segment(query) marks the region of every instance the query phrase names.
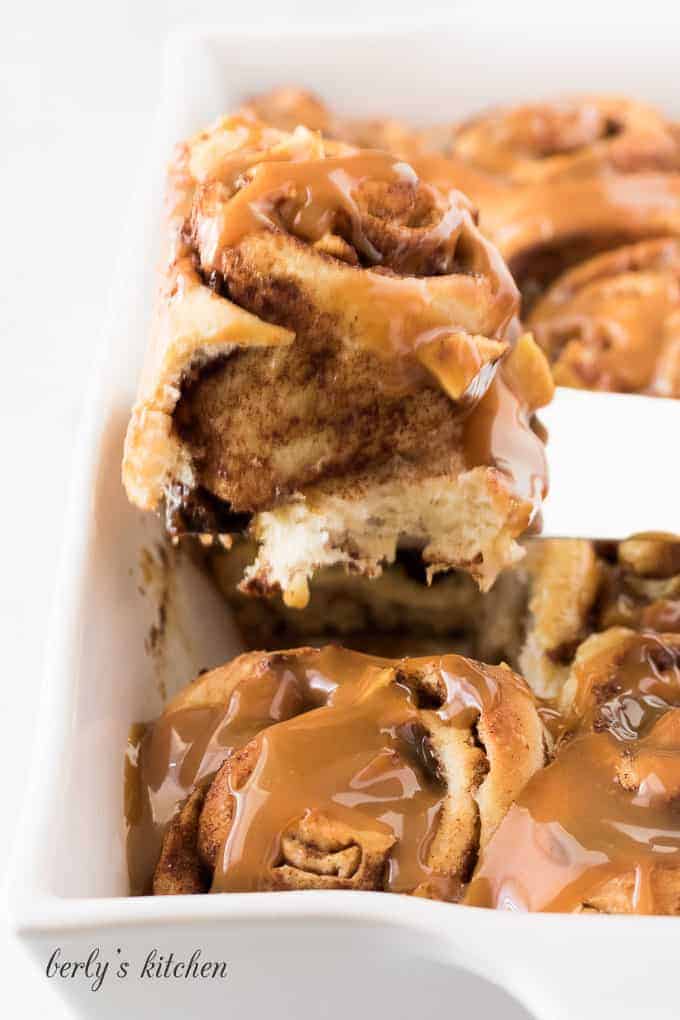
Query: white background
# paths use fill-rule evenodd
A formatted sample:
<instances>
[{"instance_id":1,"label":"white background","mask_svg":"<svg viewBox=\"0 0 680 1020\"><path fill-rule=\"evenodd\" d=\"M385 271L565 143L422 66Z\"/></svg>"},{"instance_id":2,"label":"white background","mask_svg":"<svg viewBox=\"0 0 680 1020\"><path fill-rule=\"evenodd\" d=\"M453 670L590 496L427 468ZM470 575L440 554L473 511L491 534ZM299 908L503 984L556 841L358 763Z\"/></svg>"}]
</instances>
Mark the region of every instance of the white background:
<instances>
[{"instance_id":1,"label":"white background","mask_svg":"<svg viewBox=\"0 0 680 1020\"><path fill-rule=\"evenodd\" d=\"M85 386L99 336L120 230L159 93L163 37L173 27L197 22L228 24L357 20L422 16L441 19L453 4L399 3L394 0L342 0L342 4L265 0L250 5L222 0L115 0L107 5L97 0L18 0L4 7L0 25L0 147L0 198L2 205L0 260L0 325L2 384L0 399L2 579L0 602L2 681L0 689L2 804L0 808L0 877L4 871L23 797L23 783L31 753L32 725L39 693L44 636L60 541L71 456ZM0 911L0 1001L12 1018L66 1017L63 1007L8 934ZM493 3L478 4L480 19L493 17Z\"/></svg>"}]
</instances>

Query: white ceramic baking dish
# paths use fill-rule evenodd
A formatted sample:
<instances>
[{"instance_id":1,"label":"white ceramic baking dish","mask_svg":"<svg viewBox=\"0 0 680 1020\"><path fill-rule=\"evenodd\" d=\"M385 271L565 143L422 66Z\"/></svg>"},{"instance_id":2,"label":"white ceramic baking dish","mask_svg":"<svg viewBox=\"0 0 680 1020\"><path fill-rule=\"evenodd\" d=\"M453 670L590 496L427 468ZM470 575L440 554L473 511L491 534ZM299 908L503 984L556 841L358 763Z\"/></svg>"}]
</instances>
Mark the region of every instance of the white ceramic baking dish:
<instances>
[{"instance_id":1,"label":"white ceramic baking dish","mask_svg":"<svg viewBox=\"0 0 680 1020\"><path fill-rule=\"evenodd\" d=\"M69 525L51 632L36 766L10 884L14 923L43 971L57 946L63 960L84 960L95 947L111 965L100 991L91 991L93 977L51 979L83 1016L168 1018L221 1015L336 1017L467 1015L526 1018L525 1008L539 1020L678 1017L676 963L680 923L677 919L527 915L483 911L383 894L321 892L134 899L127 896L123 824L123 752L130 723L158 714L163 686L171 692L197 672L239 651L221 603L190 563L172 573L166 644L151 657L144 645L155 617L162 570L147 571L146 594L140 592L139 550L155 548L157 525L128 506L118 478L122 438L145 346L157 243L162 173L171 145L247 94L279 83L306 83L345 110L434 119L455 117L489 103L576 89L623 90L667 107L676 91L678 15L667 9L665 24L657 12L648 32L639 22L587 20L578 9L541 19L508 5L486 21L477 8L460 9L447 27L293 32L196 32L175 37L169 42L163 102L152 151L125 244L102 360L81 436ZM227 960L228 978L212 980L137 977L148 953L153 949L181 960L200 948L203 960ZM131 962L127 979L114 976L120 960Z\"/></svg>"}]
</instances>

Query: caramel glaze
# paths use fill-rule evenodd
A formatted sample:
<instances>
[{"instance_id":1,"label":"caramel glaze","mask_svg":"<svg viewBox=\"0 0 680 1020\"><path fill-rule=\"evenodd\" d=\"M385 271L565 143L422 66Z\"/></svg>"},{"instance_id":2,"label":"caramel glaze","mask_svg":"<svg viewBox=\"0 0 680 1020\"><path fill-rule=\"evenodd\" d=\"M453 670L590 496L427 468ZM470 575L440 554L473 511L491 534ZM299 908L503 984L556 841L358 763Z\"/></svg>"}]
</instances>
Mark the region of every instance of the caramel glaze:
<instances>
[{"instance_id":1,"label":"caramel glaze","mask_svg":"<svg viewBox=\"0 0 680 1020\"><path fill-rule=\"evenodd\" d=\"M281 858L280 840L290 823L314 810L362 831L396 838L389 860L383 888L393 892L411 892L446 876L433 876L427 853L436 833L445 790L438 776L417 702L417 692L395 678L394 663L348 653L332 647L323 650L318 666L333 680L325 706L263 732L257 739L257 762L244 784L234 783L228 774L227 790L234 803L231 826L215 869L212 892L253 891L268 887L270 870ZM443 702L436 712L441 720L464 726L481 711L487 701L499 695L494 678L457 656L449 656L441 671L447 687ZM409 660L404 660L404 676L409 668ZM280 790L283 776L286 790Z\"/></svg>"},{"instance_id":2,"label":"caramel glaze","mask_svg":"<svg viewBox=\"0 0 680 1020\"><path fill-rule=\"evenodd\" d=\"M454 187L466 193L479 211L481 228L505 256L528 303L566 267L597 253L638 239L680 233L680 144L677 129L653 108L618 96L592 96L492 110L461 124L420 131L390 120L358 122L335 117L315 96L290 89L282 105L283 92L263 96L253 105L267 121L289 125L306 123L332 137L390 149L415 167L422 179L446 191Z\"/></svg>"},{"instance_id":3,"label":"caramel glaze","mask_svg":"<svg viewBox=\"0 0 680 1020\"><path fill-rule=\"evenodd\" d=\"M205 274L217 274L228 282L234 252L245 240L265 231L288 235L316 247L321 257L331 255L363 271L340 273L326 281L332 297L353 313L363 326L353 334L357 342L384 359L405 361L406 376L422 382L422 370L414 376L420 349L439 347L440 353L434 372L451 396L459 396L458 387L446 386L446 361L460 362L459 372L478 383L471 397L481 396L493 377L488 371L480 384L478 376L487 360L480 352L480 340L503 340L517 309L517 291L501 256L477 229L470 205L459 192L451 189L446 193L420 180L412 166L384 152L356 151L350 154L300 161L262 161L235 181L236 190L222 182L206 184L195 199L191 233ZM425 364L432 369L432 358L426 356ZM498 349L490 360L496 361L502 351Z\"/></svg>"},{"instance_id":4,"label":"caramel glaze","mask_svg":"<svg viewBox=\"0 0 680 1020\"><path fill-rule=\"evenodd\" d=\"M217 817L223 815L222 804L230 804L230 820L215 864L212 892L245 891L271 887L271 871L282 858L281 843L292 826L321 813L357 833L387 837L392 846L382 886L391 891L437 890L438 897L451 898L459 892L458 882L428 865L429 852L437 832L446 788L431 748L423 709L441 725L468 729L482 713L498 706L502 685L516 685L526 699L529 691L514 674L452 655L436 660L436 684L415 689L412 677L433 664L431 659L386 660L330 646L323 649L267 656L267 667L253 682L243 681L234 687L226 704L217 708L183 708L165 713L144 735L128 763L128 852L133 892L148 892L162 836L178 807L195 786L206 785L205 811L211 810L211 797L217 798ZM231 765L233 750L244 747L253 766L244 773Z\"/></svg>"},{"instance_id":5,"label":"caramel glaze","mask_svg":"<svg viewBox=\"0 0 680 1020\"><path fill-rule=\"evenodd\" d=\"M516 910L567 912L586 910L612 910L640 913L676 912L680 907L680 875L670 904L668 897L668 875L680 866L680 820L677 810L680 779L680 646L677 637L648 632L629 636L620 655L603 652L584 661L579 669L577 694L565 719L554 713L548 721L557 737L558 752L554 761L529 781L484 851L465 899L468 904Z\"/></svg>"},{"instance_id":6,"label":"caramel glaze","mask_svg":"<svg viewBox=\"0 0 680 1020\"><path fill-rule=\"evenodd\" d=\"M293 820L304 818L311 811L320 812L356 830L399 838L389 861L386 888L395 891L411 891L430 876L425 859L443 796L442 787L428 770L418 709L408 688L393 682L393 670L373 663L358 671L348 671L346 661L337 661L325 667L335 677L326 705L264 732L257 738L257 763L243 786L236 786L229 776L228 791L234 803L233 820L214 873L212 892L253 891L267 887L270 870L281 858L280 840Z\"/></svg>"}]
</instances>

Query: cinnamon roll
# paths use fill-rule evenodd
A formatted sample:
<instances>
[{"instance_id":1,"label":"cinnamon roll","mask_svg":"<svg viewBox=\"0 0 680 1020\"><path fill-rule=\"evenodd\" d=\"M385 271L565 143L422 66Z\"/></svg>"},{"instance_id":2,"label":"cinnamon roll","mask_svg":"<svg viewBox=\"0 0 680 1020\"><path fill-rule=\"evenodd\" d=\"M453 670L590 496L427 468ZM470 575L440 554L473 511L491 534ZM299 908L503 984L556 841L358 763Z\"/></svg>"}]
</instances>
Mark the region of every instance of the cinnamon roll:
<instances>
[{"instance_id":1,"label":"cinnamon roll","mask_svg":"<svg viewBox=\"0 0 680 1020\"><path fill-rule=\"evenodd\" d=\"M470 119L455 129L451 148L462 158L492 174L519 184L544 184L548 178L586 176L605 170L632 172L649 170L680 171L680 143L676 132L663 116L653 108L620 96L593 95L549 103L537 103L497 109Z\"/></svg>"},{"instance_id":2,"label":"cinnamon roll","mask_svg":"<svg viewBox=\"0 0 680 1020\"><path fill-rule=\"evenodd\" d=\"M386 890L456 900L481 847L486 845L517 793L544 761L544 732L534 701L523 681L506 667L489 667L458 656L396 660L371 657L329 646L319 651L304 649L269 654L251 653L200 679L169 706L138 746L130 779L137 809L130 821L131 864L136 865L136 886L160 894L313 888ZM141 860L137 851L141 845L154 849Z\"/></svg>"},{"instance_id":3,"label":"cinnamon roll","mask_svg":"<svg viewBox=\"0 0 680 1020\"><path fill-rule=\"evenodd\" d=\"M626 99L596 96L553 104L538 104L494 112L463 125L454 136L453 153L476 168L494 175L506 188L486 208L486 229L504 255L524 296L526 308L561 271L597 253L642 239L680 233L680 142L677 130L653 109Z\"/></svg>"},{"instance_id":4,"label":"cinnamon roll","mask_svg":"<svg viewBox=\"0 0 680 1020\"><path fill-rule=\"evenodd\" d=\"M485 848L466 896L468 903L508 909L616 913L680 914L680 838L677 821L677 801L680 790L680 636L612 629L589 638L580 648L559 703L563 713L555 760L530 780Z\"/></svg>"},{"instance_id":5,"label":"cinnamon roll","mask_svg":"<svg viewBox=\"0 0 680 1020\"><path fill-rule=\"evenodd\" d=\"M394 156L327 141L303 128L285 134L246 115L224 119L180 148L170 175L169 250L147 370L127 434L123 474L129 496L140 508L165 509L170 531L229 532L249 528L261 548L243 583L253 592L282 591L289 605L305 604L309 578L319 566L339 563L374 576L404 540L420 549L431 573L457 565L469 570L484 588L521 553L515 541L534 517L546 488L543 444L532 424L533 411L551 398L552 384L544 357L528 334L517 338L517 291L497 251L479 232L466 199L423 182L412 168Z\"/></svg>"},{"instance_id":6,"label":"cinnamon roll","mask_svg":"<svg viewBox=\"0 0 680 1020\"><path fill-rule=\"evenodd\" d=\"M528 321L536 339L549 358L556 383L579 388L641 393L680 398L680 240L666 238L630 245L593 258L563 274L536 304Z\"/></svg>"},{"instance_id":7,"label":"cinnamon roll","mask_svg":"<svg viewBox=\"0 0 680 1020\"><path fill-rule=\"evenodd\" d=\"M680 632L680 539L672 535L642 534L618 543L595 543L585 540L538 540L529 542L525 566L528 590L528 608L523 645L517 658L509 660L521 671L538 697L558 698L567 681L581 643L591 635L619 626L641 631Z\"/></svg>"}]
</instances>

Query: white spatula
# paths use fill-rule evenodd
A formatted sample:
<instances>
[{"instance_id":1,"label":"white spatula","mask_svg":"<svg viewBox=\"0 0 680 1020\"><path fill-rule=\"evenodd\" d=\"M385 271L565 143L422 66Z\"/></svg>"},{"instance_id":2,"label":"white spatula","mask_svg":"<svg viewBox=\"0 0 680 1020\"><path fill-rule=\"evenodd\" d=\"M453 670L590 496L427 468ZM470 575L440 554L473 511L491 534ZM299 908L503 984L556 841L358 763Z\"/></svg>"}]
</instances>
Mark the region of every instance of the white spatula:
<instances>
[{"instance_id":1,"label":"white spatula","mask_svg":"<svg viewBox=\"0 0 680 1020\"><path fill-rule=\"evenodd\" d=\"M660 531L680 534L680 400L590 392L558 387L552 404L540 412L539 417L549 430L548 451L550 490L543 507L543 536L620 539L639 532Z\"/></svg>"}]
</instances>

